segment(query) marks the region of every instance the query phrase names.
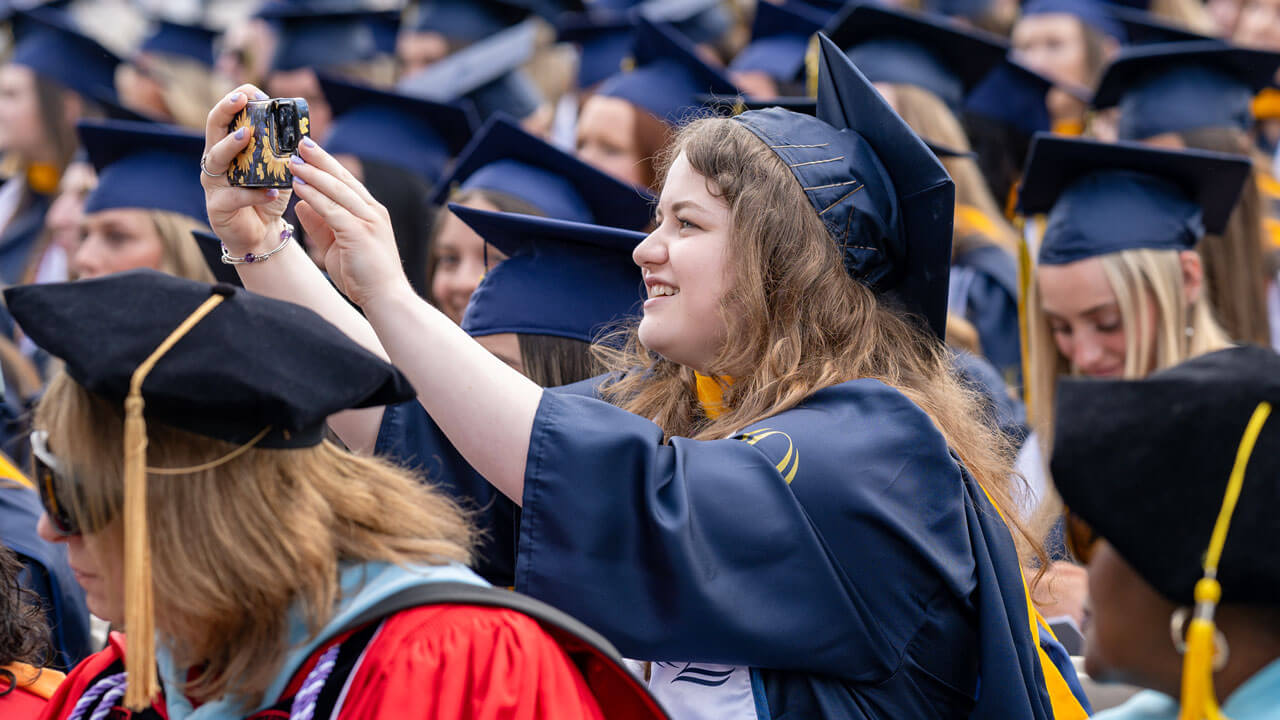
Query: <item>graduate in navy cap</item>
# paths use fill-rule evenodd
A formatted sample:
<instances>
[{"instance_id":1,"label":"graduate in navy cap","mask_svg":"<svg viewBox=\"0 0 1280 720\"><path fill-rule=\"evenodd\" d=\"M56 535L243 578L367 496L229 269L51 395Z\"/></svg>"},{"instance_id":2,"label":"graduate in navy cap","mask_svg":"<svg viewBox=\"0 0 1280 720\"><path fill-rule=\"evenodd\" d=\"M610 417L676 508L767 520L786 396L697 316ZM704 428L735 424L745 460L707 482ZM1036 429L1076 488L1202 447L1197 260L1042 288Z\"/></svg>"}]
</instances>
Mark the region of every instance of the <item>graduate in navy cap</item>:
<instances>
[{"instance_id":1,"label":"graduate in navy cap","mask_svg":"<svg viewBox=\"0 0 1280 720\"><path fill-rule=\"evenodd\" d=\"M159 120L194 128L202 128L207 108L223 96L230 88L226 80L214 74L216 32L200 25L190 25L159 19L135 51L119 81L121 98L126 106Z\"/></svg>"},{"instance_id":2,"label":"graduate in navy cap","mask_svg":"<svg viewBox=\"0 0 1280 720\"><path fill-rule=\"evenodd\" d=\"M69 260L72 278L90 278L137 268L154 268L182 277L205 281L213 279L189 233L194 229L208 228L199 184L201 136L175 127L112 121L85 121L78 126L79 135L98 177L96 188L86 197L79 245Z\"/></svg>"},{"instance_id":3,"label":"graduate in navy cap","mask_svg":"<svg viewBox=\"0 0 1280 720\"><path fill-rule=\"evenodd\" d=\"M526 19L530 11L515 4L501 0L420 0L410 12L409 19L401 28L397 41L397 55L404 75L413 74L454 52L508 28Z\"/></svg>"},{"instance_id":4,"label":"graduate in navy cap","mask_svg":"<svg viewBox=\"0 0 1280 720\"><path fill-rule=\"evenodd\" d=\"M1039 501L1039 520L1048 526L1061 515L1045 474L1054 424L1056 382L1065 375L1137 379L1192 357L1226 347L1231 342L1217 321L1205 287L1203 265L1195 249L1205 235L1222 232L1251 168L1246 157L1201 151L1152 149L1130 143L1114 144L1041 135L1034 141L1020 192L1020 209L1027 214L1047 213L1026 300L1028 360L1026 391L1034 436L1025 443L1018 465Z\"/></svg>"},{"instance_id":5,"label":"graduate in navy cap","mask_svg":"<svg viewBox=\"0 0 1280 720\"><path fill-rule=\"evenodd\" d=\"M631 657L653 659L650 686L674 717L1084 717L1086 710L1072 691L1074 672L1040 650L1055 645L1029 607L1013 538L1000 513L1015 522L1000 438L952 375L943 346L954 190L945 170L834 44L821 36L817 118L775 109L692 123L679 135L656 212L657 227L632 253L648 292L640 322L628 328L625 346L603 356L615 374L599 388L601 399L543 390L489 353L437 311L413 296L378 208L320 146L303 146L294 189L332 239L325 263L344 292L365 310L368 324L317 279L300 288L305 258L283 253L252 268L258 279L318 308L353 335L384 349L413 379L420 403L463 457L501 492L523 506L515 585L593 624ZM209 187L215 229L234 252L255 252L263 241L253 208ZM235 143L211 133L209 162L216 170L234 154ZM234 111L234 105L211 112L211 129Z\"/></svg>"},{"instance_id":6,"label":"graduate in navy cap","mask_svg":"<svg viewBox=\"0 0 1280 720\"><path fill-rule=\"evenodd\" d=\"M1110 14L1102 0L1032 0L1024 5L1022 15L1012 30L1011 41L1016 59L1064 87L1093 89L1102 69L1126 39L1124 26ZM1077 136L1083 133L1087 101L1059 88L1053 88L1048 96L1053 131Z\"/></svg>"},{"instance_id":7,"label":"graduate in navy cap","mask_svg":"<svg viewBox=\"0 0 1280 720\"><path fill-rule=\"evenodd\" d=\"M1234 47L1212 40L1134 47L1122 51L1105 71L1092 104L1099 109L1114 109L1118 138L1166 147L1249 153L1254 148L1252 102L1257 91L1268 86L1280 66L1280 53ZM1280 225L1280 215L1268 219L1269 204L1260 188L1275 184L1269 176L1269 163L1255 161L1256 171L1246 184L1240 202L1223 232L1207 239L1200 248L1212 300L1223 325L1233 339L1269 346L1272 335L1264 301L1267 283L1274 279L1274 271L1263 258L1272 245L1264 236L1266 219Z\"/></svg>"},{"instance_id":8,"label":"graduate in navy cap","mask_svg":"<svg viewBox=\"0 0 1280 720\"><path fill-rule=\"evenodd\" d=\"M829 19L825 14L797 1L780 5L766 2L758 3L752 27L751 41L733 60L728 67L729 75L733 82L749 96L755 99L767 100L780 96L799 96L805 94L803 73L811 36L823 27Z\"/></svg>"},{"instance_id":9,"label":"graduate in navy cap","mask_svg":"<svg viewBox=\"0 0 1280 720\"><path fill-rule=\"evenodd\" d=\"M696 47L700 57L717 66L723 66L736 55L746 40L749 30L741 19L741 12L733 7L734 2L723 0L646 0L635 4L632 14L652 22L668 24Z\"/></svg>"}]
</instances>

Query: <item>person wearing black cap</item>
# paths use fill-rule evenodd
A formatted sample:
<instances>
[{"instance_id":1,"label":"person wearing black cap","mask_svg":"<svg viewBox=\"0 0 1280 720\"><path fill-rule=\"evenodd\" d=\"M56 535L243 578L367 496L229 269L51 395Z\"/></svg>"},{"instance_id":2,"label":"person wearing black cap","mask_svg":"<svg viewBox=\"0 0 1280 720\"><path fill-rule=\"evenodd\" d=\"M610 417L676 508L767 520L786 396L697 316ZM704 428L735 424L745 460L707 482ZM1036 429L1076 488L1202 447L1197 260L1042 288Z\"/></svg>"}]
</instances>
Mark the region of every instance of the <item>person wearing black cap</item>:
<instances>
[{"instance_id":1,"label":"person wearing black cap","mask_svg":"<svg viewBox=\"0 0 1280 720\"><path fill-rule=\"evenodd\" d=\"M820 35L818 118L775 109L695 122L681 133L658 207L657 228L632 252L648 290L641 320L607 366L619 371L599 392L619 405L536 387L411 293L380 207L320 146L304 144L293 190L315 213L311 225L327 247L326 265L341 288L368 313L366 323L291 250L242 267L323 312L370 347L381 348L413 377L420 403L476 471L523 508L515 585L593 624L631 657L655 659L649 684L676 718L787 716L831 717L1084 718L1085 708L1072 692L1073 672L1056 664L1036 643L1050 640L1029 605L1012 536L1008 461L998 435L949 370L943 344L954 190L945 170L836 46ZM227 195L210 180L206 184L213 227L233 253L268 251L279 223L256 212L256 197ZM237 148L219 129L231 106L211 111L207 162L216 173Z\"/></svg>"},{"instance_id":2,"label":"person wearing black cap","mask_svg":"<svg viewBox=\"0 0 1280 720\"><path fill-rule=\"evenodd\" d=\"M402 25L397 40L396 53L404 75L413 74L465 47L486 38L520 22L528 16L528 10L517 5L499 0L421 0L413 6L409 21Z\"/></svg>"},{"instance_id":3,"label":"person wearing black cap","mask_svg":"<svg viewBox=\"0 0 1280 720\"><path fill-rule=\"evenodd\" d=\"M801 96L805 94L803 71L811 36L823 27L829 19L826 14L797 0L789 3L776 4L769 2L758 3L752 26L751 42L728 65L729 78L752 99L768 100L781 96Z\"/></svg>"},{"instance_id":4,"label":"person wearing black cap","mask_svg":"<svg viewBox=\"0 0 1280 720\"><path fill-rule=\"evenodd\" d=\"M118 83L123 104L156 119L198 129L202 127L206 109L229 90L228 81L214 73L216 32L202 26L181 24L162 19L156 21L154 29L140 44L120 75Z\"/></svg>"},{"instance_id":5,"label":"person wearing black cap","mask_svg":"<svg viewBox=\"0 0 1280 720\"><path fill-rule=\"evenodd\" d=\"M142 270L89 281L9 288L4 297L18 321L67 365L38 405L32 442L44 511L39 530L45 539L66 544L95 614L124 626L126 633L77 667L54 695L44 716L61 720L113 714L180 719L239 717L427 718L522 717L542 718L663 717L607 644L561 615L526 616L509 592L493 592L466 566L474 532L457 506L412 474L381 460L357 456L325 440L325 418L341 410L407 400L414 393L403 374L303 308L224 285L213 286ZM577 640L563 649L542 623ZM587 679L574 663L592 668Z\"/></svg>"},{"instance_id":6,"label":"person wearing black cap","mask_svg":"<svg viewBox=\"0 0 1280 720\"><path fill-rule=\"evenodd\" d=\"M1168 43L1123 50L1105 71L1092 104L1098 108L1117 108L1117 134L1121 140L1139 141L1159 147L1189 148L1246 154L1256 152L1251 136L1254 125L1251 103L1256 92L1270 84L1280 66L1280 53L1233 47L1212 39L1198 42ZM1253 172L1223 233L1206 239L1200 248L1211 298L1220 320L1232 339L1269 346L1272 335L1264 301L1267 282L1274 279L1274 268L1264 261L1264 253L1273 247L1263 236L1267 209L1260 187L1270 170L1267 158L1257 157Z\"/></svg>"},{"instance_id":7,"label":"person wearing black cap","mask_svg":"<svg viewBox=\"0 0 1280 720\"><path fill-rule=\"evenodd\" d=\"M1080 135L1084 132L1086 101L1062 88L1093 88L1103 67L1126 40L1124 27L1108 13L1102 0L1033 0L1024 5L1020 19L1013 27L1011 38L1015 59L1061 85L1050 90L1048 98L1053 131L1061 134Z\"/></svg>"},{"instance_id":8,"label":"person wearing black cap","mask_svg":"<svg viewBox=\"0 0 1280 720\"><path fill-rule=\"evenodd\" d=\"M1069 545L1089 569L1092 615L1084 667L1092 677L1150 688L1118 707L1093 716L1101 720L1268 720L1280 709L1280 563L1274 550L1276 502L1280 502L1280 420L1273 415L1280 398L1280 358L1267 348L1239 347L1207 354L1140 380L1065 380L1060 386L1052 468L1056 485L1066 503Z\"/></svg>"}]
</instances>

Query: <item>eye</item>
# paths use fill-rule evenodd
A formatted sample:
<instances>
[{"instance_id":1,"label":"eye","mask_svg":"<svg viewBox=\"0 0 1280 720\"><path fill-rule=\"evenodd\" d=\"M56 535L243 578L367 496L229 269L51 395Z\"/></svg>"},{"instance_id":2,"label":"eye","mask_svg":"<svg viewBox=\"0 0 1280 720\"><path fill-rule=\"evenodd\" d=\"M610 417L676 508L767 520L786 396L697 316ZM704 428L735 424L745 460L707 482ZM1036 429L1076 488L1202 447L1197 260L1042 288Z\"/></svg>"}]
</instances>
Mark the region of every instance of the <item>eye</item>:
<instances>
[{"instance_id":1,"label":"eye","mask_svg":"<svg viewBox=\"0 0 1280 720\"><path fill-rule=\"evenodd\" d=\"M1067 337L1071 335L1071 328L1064 323L1059 323L1051 322L1049 326L1051 334L1062 337Z\"/></svg>"},{"instance_id":2,"label":"eye","mask_svg":"<svg viewBox=\"0 0 1280 720\"><path fill-rule=\"evenodd\" d=\"M688 229L701 230L700 226L686 219L677 216L676 220L681 230L682 229Z\"/></svg>"}]
</instances>

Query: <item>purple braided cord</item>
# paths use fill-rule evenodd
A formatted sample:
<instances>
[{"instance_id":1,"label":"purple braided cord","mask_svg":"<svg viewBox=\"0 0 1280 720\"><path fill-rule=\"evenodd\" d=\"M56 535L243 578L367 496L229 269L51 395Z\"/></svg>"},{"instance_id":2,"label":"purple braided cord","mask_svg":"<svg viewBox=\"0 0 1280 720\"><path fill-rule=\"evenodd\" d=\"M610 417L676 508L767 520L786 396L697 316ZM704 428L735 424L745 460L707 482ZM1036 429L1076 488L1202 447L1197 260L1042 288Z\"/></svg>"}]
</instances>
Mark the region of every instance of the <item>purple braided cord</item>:
<instances>
[{"instance_id":1,"label":"purple braided cord","mask_svg":"<svg viewBox=\"0 0 1280 720\"><path fill-rule=\"evenodd\" d=\"M105 694L113 691L120 690L116 695L116 700L122 694L127 682L127 674L122 672L117 674L105 677L86 691L77 702L68 720L82 720L89 707ZM104 707L110 710L111 704L104 703ZM99 717L96 712L93 717Z\"/></svg>"},{"instance_id":2,"label":"purple braided cord","mask_svg":"<svg viewBox=\"0 0 1280 720\"><path fill-rule=\"evenodd\" d=\"M111 713L116 703L120 701L126 691L127 686L127 682L121 682L120 684L107 690L103 697L102 701L95 709L89 720L105 720Z\"/></svg>"},{"instance_id":3,"label":"purple braided cord","mask_svg":"<svg viewBox=\"0 0 1280 720\"><path fill-rule=\"evenodd\" d=\"M321 656L316 665L306 678L301 688L291 704L290 720L312 720L317 699L329 676L334 668L340 645L334 645Z\"/></svg>"}]
</instances>

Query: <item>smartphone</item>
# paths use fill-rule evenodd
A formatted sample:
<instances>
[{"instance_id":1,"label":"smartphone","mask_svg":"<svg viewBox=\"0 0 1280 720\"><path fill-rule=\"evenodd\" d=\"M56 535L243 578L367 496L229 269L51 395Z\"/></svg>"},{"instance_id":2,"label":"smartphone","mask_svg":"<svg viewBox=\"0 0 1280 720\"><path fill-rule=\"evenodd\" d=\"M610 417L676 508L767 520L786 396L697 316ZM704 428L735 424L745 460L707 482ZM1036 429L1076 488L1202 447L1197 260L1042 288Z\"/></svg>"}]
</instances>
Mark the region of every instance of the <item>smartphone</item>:
<instances>
[{"instance_id":1,"label":"smartphone","mask_svg":"<svg viewBox=\"0 0 1280 720\"><path fill-rule=\"evenodd\" d=\"M233 133L243 127L249 127L252 134L247 147L234 158L227 172L229 183L234 186L253 188L290 188L293 176L290 167L290 157L296 153L298 145L309 133L309 111L307 101L301 98L274 98L250 103L229 123L228 132Z\"/></svg>"}]
</instances>

